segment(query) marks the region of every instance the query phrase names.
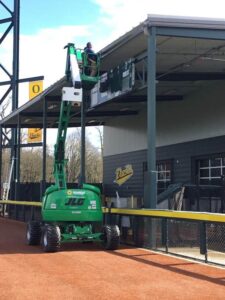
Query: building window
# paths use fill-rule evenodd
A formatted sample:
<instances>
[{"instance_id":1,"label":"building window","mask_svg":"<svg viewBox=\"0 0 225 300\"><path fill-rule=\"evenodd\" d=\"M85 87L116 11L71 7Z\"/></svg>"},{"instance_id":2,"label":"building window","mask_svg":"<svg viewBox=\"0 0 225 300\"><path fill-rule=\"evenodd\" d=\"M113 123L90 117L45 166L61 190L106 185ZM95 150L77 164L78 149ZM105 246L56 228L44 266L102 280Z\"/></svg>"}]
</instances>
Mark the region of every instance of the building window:
<instances>
[{"instance_id":1,"label":"building window","mask_svg":"<svg viewBox=\"0 0 225 300\"><path fill-rule=\"evenodd\" d=\"M172 165L171 161L159 161L161 162L157 162L157 167L156 165L157 171L157 181L158 193L160 193L167 189L170 184L171 184L172 178Z\"/></svg>"},{"instance_id":2,"label":"building window","mask_svg":"<svg viewBox=\"0 0 225 300\"><path fill-rule=\"evenodd\" d=\"M168 187L172 182L172 160L164 160L162 161L157 161L156 165L157 175L157 187L158 193L160 193L167 189ZM143 169L145 173L147 170L147 164L146 161L143 165Z\"/></svg>"},{"instance_id":3,"label":"building window","mask_svg":"<svg viewBox=\"0 0 225 300\"><path fill-rule=\"evenodd\" d=\"M221 178L225 173L225 154L221 155L218 155L218 156L200 159L197 160L197 174L198 184L203 185L220 185L221 183Z\"/></svg>"}]
</instances>

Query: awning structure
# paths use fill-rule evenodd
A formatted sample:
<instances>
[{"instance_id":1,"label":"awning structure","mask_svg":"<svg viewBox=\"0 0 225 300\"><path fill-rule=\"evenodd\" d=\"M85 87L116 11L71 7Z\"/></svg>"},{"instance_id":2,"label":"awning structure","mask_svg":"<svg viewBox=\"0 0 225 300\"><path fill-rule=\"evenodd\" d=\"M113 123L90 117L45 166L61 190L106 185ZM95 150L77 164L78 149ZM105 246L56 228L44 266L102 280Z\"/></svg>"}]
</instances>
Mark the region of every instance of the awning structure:
<instances>
[{"instance_id":1,"label":"awning structure","mask_svg":"<svg viewBox=\"0 0 225 300\"><path fill-rule=\"evenodd\" d=\"M27 102L16 110L10 114L0 122L2 127L14 128L18 126L18 118L20 118L20 128L43 128L43 119L46 115L46 122L47 128L57 128L60 110L62 88L71 85L67 82L65 76L58 81L45 90L35 98ZM107 119L110 117L121 115L132 115L137 113L136 109L131 109L124 111L119 109L118 106L113 109L112 105L106 108L97 109L87 108L86 125L89 126L104 125ZM81 114L80 107L74 106L73 105L71 114L70 127L79 127L81 120ZM121 103L120 107L124 106Z\"/></svg>"},{"instance_id":2,"label":"awning structure","mask_svg":"<svg viewBox=\"0 0 225 300\"><path fill-rule=\"evenodd\" d=\"M153 26L156 27L157 42L156 77L156 101L183 101L187 95L200 88L204 87L211 80L225 80L225 20L183 18L155 16L149 15L145 21L100 51L101 55L101 73L106 72L131 58L133 60L135 68L135 83L132 92L125 94L93 107L88 103L87 117L86 121L87 125L102 125L107 124L107 120L115 116L124 116L136 114L146 105L147 97L147 33L146 29ZM64 76L58 81L48 88L41 94L14 111L1 121L2 127L16 127L18 122L18 116L20 116L20 125L23 128L36 127L42 128L44 111L46 108L46 120L47 128L56 128L59 115L62 87L69 85ZM70 125L72 127L80 126L80 107L73 107Z\"/></svg>"},{"instance_id":3,"label":"awning structure","mask_svg":"<svg viewBox=\"0 0 225 300\"><path fill-rule=\"evenodd\" d=\"M219 20L192 18L185 18L154 16L149 15L146 20L101 50L101 73L107 72L127 60L132 59L135 67L135 83L132 90L127 93L114 98L109 101L93 106L88 103L87 117L86 121L87 126L104 125L111 117L118 116L135 115L146 105L147 99L147 28L155 27L157 39L156 48L156 101L183 101L187 95L200 88L204 87L210 81L225 79L225 20ZM31 101L29 101L6 117L1 122L2 127L16 127L18 123L18 116L20 116L20 124L21 128L37 127L42 128L44 111L46 110L46 120L47 128L56 128L59 116L62 87L69 85L64 76ZM72 127L80 126L80 107L73 107L70 125Z\"/></svg>"}]
</instances>

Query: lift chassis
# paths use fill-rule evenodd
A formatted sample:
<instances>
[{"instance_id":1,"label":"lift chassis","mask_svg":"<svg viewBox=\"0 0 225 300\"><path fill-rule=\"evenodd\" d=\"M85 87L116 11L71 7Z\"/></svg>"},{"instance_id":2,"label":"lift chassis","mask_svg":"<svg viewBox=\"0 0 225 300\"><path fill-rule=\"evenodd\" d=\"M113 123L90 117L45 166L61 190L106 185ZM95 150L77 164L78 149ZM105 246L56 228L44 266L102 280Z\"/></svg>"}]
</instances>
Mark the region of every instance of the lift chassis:
<instances>
[{"instance_id":1,"label":"lift chassis","mask_svg":"<svg viewBox=\"0 0 225 300\"><path fill-rule=\"evenodd\" d=\"M68 90L63 90L58 128L57 139L54 149L54 172L55 184L46 189L42 202L42 222L32 221L27 224L27 232L26 237L28 245L37 245L41 244L45 252L54 252L59 250L62 243L75 242L91 242L89 241L101 242L107 250L114 250L118 248L120 239L120 234L118 226L114 225L107 225L103 226L103 216L101 204L101 194L99 188L90 184L82 183L78 189L67 189L66 174L65 144L71 109L72 105L80 105L83 99L82 94L93 87L99 81L99 58L97 54L95 59L96 63L94 66L96 73L95 77L89 75L91 66L88 62L88 54L80 50L75 48L74 44L67 44L67 57L66 70L67 80L72 81L73 96L71 100L68 94Z\"/></svg>"}]
</instances>

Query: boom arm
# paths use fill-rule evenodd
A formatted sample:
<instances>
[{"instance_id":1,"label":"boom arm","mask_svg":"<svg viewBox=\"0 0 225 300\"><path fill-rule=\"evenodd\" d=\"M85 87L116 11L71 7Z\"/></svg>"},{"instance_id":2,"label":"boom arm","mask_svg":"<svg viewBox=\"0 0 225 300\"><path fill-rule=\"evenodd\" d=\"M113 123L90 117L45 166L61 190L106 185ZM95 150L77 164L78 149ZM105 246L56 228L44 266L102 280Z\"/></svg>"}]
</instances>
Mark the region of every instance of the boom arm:
<instances>
[{"instance_id":1,"label":"boom arm","mask_svg":"<svg viewBox=\"0 0 225 300\"><path fill-rule=\"evenodd\" d=\"M65 170L67 162L65 158L65 143L67 131L68 124L70 116L71 106L72 103L68 101L62 101L61 103L60 116L58 130L57 139L56 143L54 147L54 175L56 186L60 189L65 189L67 188L66 181L66 177Z\"/></svg>"},{"instance_id":2,"label":"boom arm","mask_svg":"<svg viewBox=\"0 0 225 300\"><path fill-rule=\"evenodd\" d=\"M66 72L67 80L72 82L73 90L73 99L62 97L59 122L58 129L57 140L54 149L54 170L55 186L59 189L65 189L67 188L65 167L66 168L67 161L65 158L65 144L68 125L70 119L70 115L72 103L81 104L82 100L82 89L86 90L90 90L98 82L99 78L99 73L100 59L98 54L94 54L96 62L95 67L94 65L95 72L95 76L91 76L84 73L88 68L88 74L93 66L89 65L87 60L88 58L85 52L82 53L80 49L76 49L74 44L70 43L64 48L67 48Z\"/></svg>"},{"instance_id":3,"label":"boom arm","mask_svg":"<svg viewBox=\"0 0 225 300\"><path fill-rule=\"evenodd\" d=\"M74 44L69 44L64 48L67 48L67 55L66 70L67 80L69 81L71 80L74 88L73 92L74 92L75 99L71 100L72 99L62 99L60 111L60 115L58 129L57 139L56 143L54 147L54 173L55 183L58 189L65 189L67 188L65 167L66 168L67 161L65 158L65 144L68 125L70 118L71 107L73 102L80 104L82 100L81 78L80 75L78 63L75 53L75 49Z\"/></svg>"}]
</instances>

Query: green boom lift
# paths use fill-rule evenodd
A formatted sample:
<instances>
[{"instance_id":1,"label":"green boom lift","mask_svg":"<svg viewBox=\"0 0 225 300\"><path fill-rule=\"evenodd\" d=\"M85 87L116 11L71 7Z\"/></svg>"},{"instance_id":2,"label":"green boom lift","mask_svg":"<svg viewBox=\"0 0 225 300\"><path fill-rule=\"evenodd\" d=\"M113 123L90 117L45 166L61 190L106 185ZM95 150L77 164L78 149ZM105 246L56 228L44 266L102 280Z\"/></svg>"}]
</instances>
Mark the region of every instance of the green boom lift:
<instances>
[{"instance_id":1,"label":"green boom lift","mask_svg":"<svg viewBox=\"0 0 225 300\"><path fill-rule=\"evenodd\" d=\"M67 161L65 158L65 144L67 129L70 118L70 114L72 105L80 105L82 98L82 93L92 88L99 81L99 56L94 57L95 63L95 76L90 76L92 66L89 62L88 55L80 49L76 49L74 45L70 43L64 48L67 48L67 56L66 71L67 79L72 82L72 86L73 92L67 90L71 88L63 88L57 139L54 150L54 172L55 184L46 189L42 203L42 222L32 221L27 224L27 230L26 237L28 245L36 245L41 244L45 252L54 252L59 250L62 243L71 242L87 242L92 241L101 242L107 250L114 250L118 248L120 239L120 234L118 226L114 225L107 225L103 226L103 216L101 204L101 196L100 189L95 186L83 183L78 189L68 189L67 186L65 170Z\"/></svg>"}]
</instances>

